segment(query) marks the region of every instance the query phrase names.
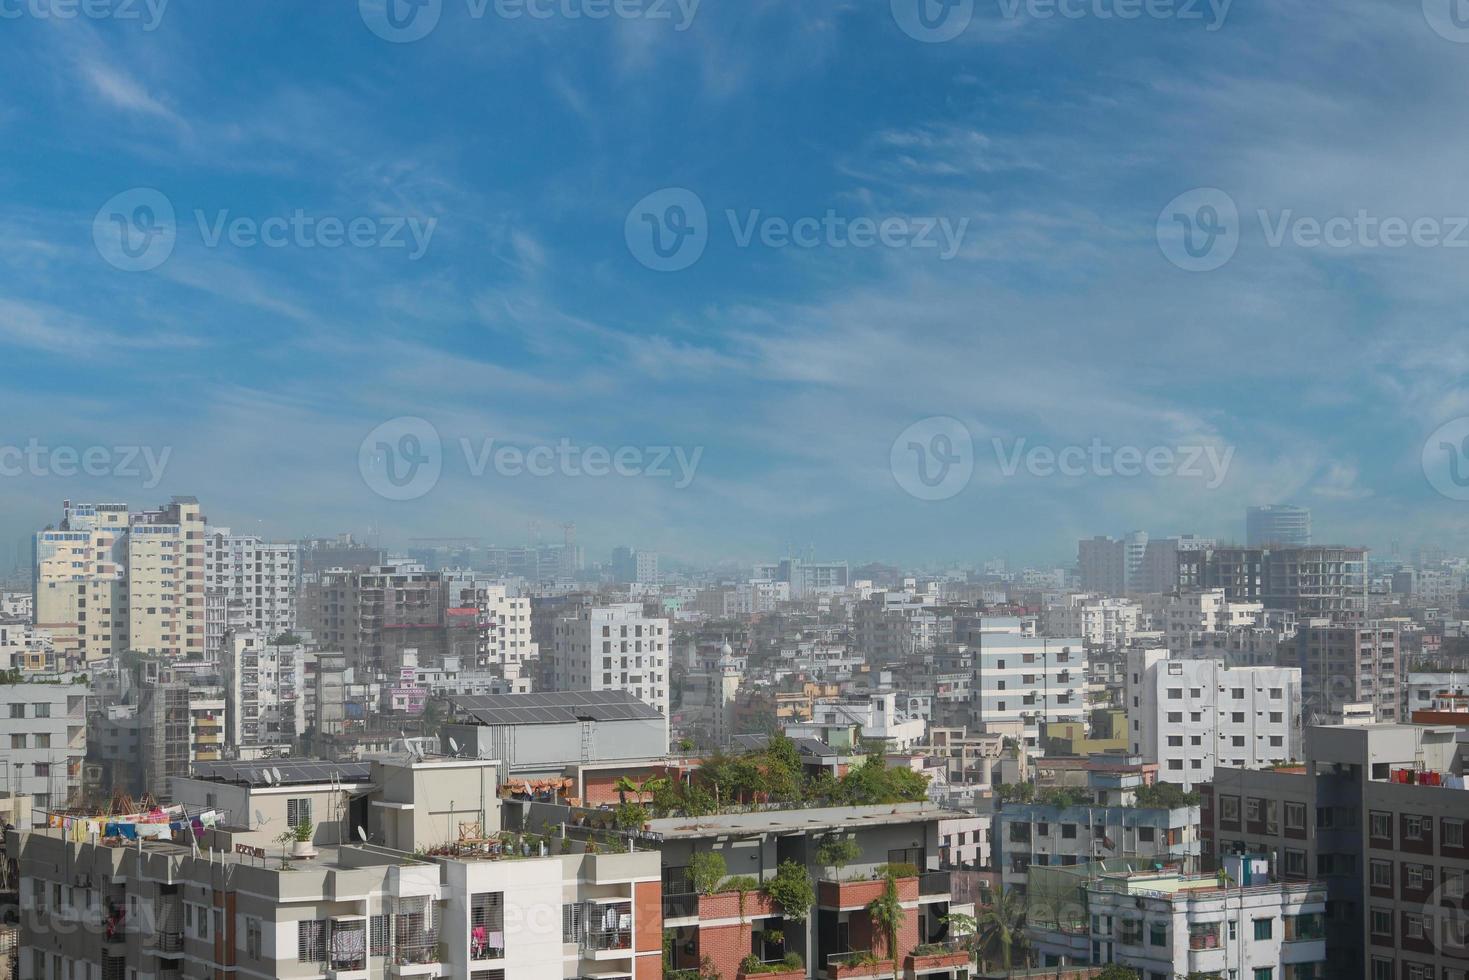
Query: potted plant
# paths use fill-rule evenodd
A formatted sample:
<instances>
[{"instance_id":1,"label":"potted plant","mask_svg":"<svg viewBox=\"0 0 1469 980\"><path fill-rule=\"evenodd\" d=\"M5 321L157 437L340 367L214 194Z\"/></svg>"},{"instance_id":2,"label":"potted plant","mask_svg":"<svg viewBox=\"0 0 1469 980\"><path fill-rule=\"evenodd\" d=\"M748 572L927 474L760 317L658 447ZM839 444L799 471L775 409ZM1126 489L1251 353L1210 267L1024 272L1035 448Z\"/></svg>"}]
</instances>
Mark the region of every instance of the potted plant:
<instances>
[{"instance_id":1,"label":"potted plant","mask_svg":"<svg viewBox=\"0 0 1469 980\"><path fill-rule=\"evenodd\" d=\"M317 853L313 845L314 826L310 820L303 819L289 832L292 843L292 856L300 858L313 856Z\"/></svg>"}]
</instances>

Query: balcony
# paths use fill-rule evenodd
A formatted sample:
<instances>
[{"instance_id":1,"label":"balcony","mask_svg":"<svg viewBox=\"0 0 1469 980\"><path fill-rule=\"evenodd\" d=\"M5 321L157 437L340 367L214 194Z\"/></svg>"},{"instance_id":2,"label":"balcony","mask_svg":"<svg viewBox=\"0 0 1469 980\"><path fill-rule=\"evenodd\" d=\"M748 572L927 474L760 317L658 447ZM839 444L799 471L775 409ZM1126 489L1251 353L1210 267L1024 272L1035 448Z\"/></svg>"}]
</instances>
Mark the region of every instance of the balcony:
<instances>
[{"instance_id":1,"label":"balcony","mask_svg":"<svg viewBox=\"0 0 1469 980\"><path fill-rule=\"evenodd\" d=\"M835 880L821 880L818 887L818 904L822 909L857 910L864 909L884 892L885 880ZM919 877L895 879L900 901L911 902L919 900Z\"/></svg>"},{"instance_id":2,"label":"balcony","mask_svg":"<svg viewBox=\"0 0 1469 980\"><path fill-rule=\"evenodd\" d=\"M871 950L862 950L830 954L827 959L827 977L831 980L865 980L892 977L894 973L894 961L878 959Z\"/></svg>"},{"instance_id":3,"label":"balcony","mask_svg":"<svg viewBox=\"0 0 1469 980\"><path fill-rule=\"evenodd\" d=\"M806 980L805 966L798 956L788 960L783 958L779 960L759 960L751 956L742 961L736 973L735 980L750 980L754 978L761 980Z\"/></svg>"},{"instance_id":4,"label":"balcony","mask_svg":"<svg viewBox=\"0 0 1469 980\"><path fill-rule=\"evenodd\" d=\"M904 958L904 971L907 976L914 977L931 973L945 973L969 966L970 956L968 948L956 941L921 944Z\"/></svg>"},{"instance_id":5,"label":"balcony","mask_svg":"<svg viewBox=\"0 0 1469 980\"><path fill-rule=\"evenodd\" d=\"M947 871L932 871L921 874L919 878L919 893L922 898L948 899L951 893L951 874Z\"/></svg>"}]
</instances>

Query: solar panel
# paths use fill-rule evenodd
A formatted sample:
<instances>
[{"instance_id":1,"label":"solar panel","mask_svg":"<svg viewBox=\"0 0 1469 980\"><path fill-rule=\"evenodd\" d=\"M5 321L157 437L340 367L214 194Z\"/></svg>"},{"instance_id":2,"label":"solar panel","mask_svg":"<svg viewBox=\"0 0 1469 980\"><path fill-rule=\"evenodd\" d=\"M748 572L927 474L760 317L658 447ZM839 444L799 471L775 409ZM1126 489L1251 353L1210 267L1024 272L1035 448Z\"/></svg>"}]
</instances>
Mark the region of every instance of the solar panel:
<instances>
[{"instance_id":1,"label":"solar panel","mask_svg":"<svg viewBox=\"0 0 1469 980\"><path fill-rule=\"evenodd\" d=\"M197 778L245 784L252 786L264 786L270 784L265 777L265 770L279 771L283 784L325 783L335 779L344 782L361 782L370 778L370 764L359 762L335 762L313 759L270 759L270 766L241 762L202 762L193 764L193 774Z\"/></svg>"},{"instance_id":2,"label":"solar panel","mask_svg":"<svg viewBox=\"0 0 1469 980\"><path fill-rule=\"evenodd\" d=\"M456 711L469 715L483 725L524 725L565 723L584 718L600 721L631 720L660 718L661 714L654 708L623 690L536 692L524 694L450 696L448 700Z\"/></svg>"}]
</instances>

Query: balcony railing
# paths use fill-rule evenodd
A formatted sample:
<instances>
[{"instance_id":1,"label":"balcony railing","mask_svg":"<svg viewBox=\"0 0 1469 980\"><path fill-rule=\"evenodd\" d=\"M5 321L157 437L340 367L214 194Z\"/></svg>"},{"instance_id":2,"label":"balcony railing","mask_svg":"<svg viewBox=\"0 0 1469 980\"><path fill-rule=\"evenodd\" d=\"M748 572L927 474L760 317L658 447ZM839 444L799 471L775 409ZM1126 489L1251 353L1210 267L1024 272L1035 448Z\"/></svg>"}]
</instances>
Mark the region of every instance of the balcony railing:
<instances>
[{"instance_id":1,"label":"balcony railing","mask_svg":"<svg viewBox=\"0 0 1469 980\"><path fill-rule=\"evenodd\" d=\"M631 929L617 929L613 930L592 930L587 933L583 941L583 945L586 950L594 952L624 950L629 950L632 946L632 934Z\"/></svg>"},{"instance_id":2,"label":"balcony railing","mask_svg":"<svg viewBox=\"0 0 1469 980\"><path fill-rule=\"evenodd\" d=\"M933 871L920 874L919 885L919 893L924 896L945 895L951 894L951 874L947 871Z\"/></svg>"},{"instance_id":3,"label":"balcony railing","mask_svg":"<svg viewBox=\"0 0 1469 980\"><path fill-rule=\"evenodd\" d=\"M663 918L668 919L675 918L698 917L699 896L695 894L666 894L663 899Z\"/></svg>"}]
</instances>

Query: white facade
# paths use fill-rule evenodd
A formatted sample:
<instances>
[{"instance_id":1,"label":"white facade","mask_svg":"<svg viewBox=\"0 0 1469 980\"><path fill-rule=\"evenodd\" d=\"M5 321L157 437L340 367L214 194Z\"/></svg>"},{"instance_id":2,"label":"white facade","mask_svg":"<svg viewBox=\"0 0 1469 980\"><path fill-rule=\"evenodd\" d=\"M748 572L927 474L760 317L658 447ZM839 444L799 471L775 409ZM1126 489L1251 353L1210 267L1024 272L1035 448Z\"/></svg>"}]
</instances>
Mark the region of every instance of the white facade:
<instances>
[{"instance_id":1,"label":"white facade","mask_svg":"<svg viewBox=\"0 0 1469 980\"><path fill-rule=\"evenodd\" d=\"M540 656L538 644L532 639L531 602L529 597L512 595L506 585L470 573L453 572L446 574L446 585L450 593L449 604L476 609L479 635L476 666L497 672L509 682L511 691L527 691L531 688L529 665Z\"/></svg>"},{"instance_id":2,"label":"white facade","mask_svg":"<svg viewBox=\"0 0 1469 980\"><path fill-rule=\"evenodd\" d=\"M248 758L250 748L289 746L305 728L305 645L299 642L287 645L274 644L279 635L259 630L242 630L228 635L228 655L225 661L226 743Z\"/></svg>"},{"instance_id":3,"label":"white facade","mask_svg":"<svg viewBox=\"0 0 1469 980\"><path fill-rule=\"evenodd\" d=\"M1130 752L1159 765L1159 779L1191 788L1212 779L1215 765L1259 768L1302 758L1300 718L1301 706L1301 677L1299 668L1269 667L1231 668L1216 660L1171 659L1164 650L1132 650L1127 656L1127 706Z\"/></svg>"},{"instance_id":4,"label":"white facade","mask_svg":"<svg viewBox=\"0 0 1469 980\"><path fill-rule=\"evenodd\" d=\"M271 639L296 629L300 570L298 546L292 543L270 543L257 536L232 533L229 528L210 527L206 536L205 593L216 601L207 606L214 614L209 619L209 633L220 645L213 653L223 652L223 633L229 626L262 631Z\"/></svg>"},{"instance_id":5,"label":"white facade","mask_svg":"<svg viewBox=\"0 0 1469 980\"><path fill-rule=\"evenodd\" d=\"M1242 873L1239 859L1230 857L1230 887L1220 888L1216 876L1187 877L1174 871L1105 875L1088 886L1092 962L1119 964L1137 971L1142 978L1203 975L1245 978L1269 976L1283 980L1324 975L1326 953L1323 933L1326 904L1324 887L1300 883L1268 883L1268 877ZM1245 862L1264 865L1264 860L1246 858Z\"/></svg>"},{"instance_id":6,"label":"white facade","mask_svg":"<svg viewBox=\"0 0 1469 980\"><path fill-rule=\"evenodd\" d=\"M1264 608L1261 602L1230 602L1223 589L1204 589L1149 595L1144 598L1144 607L1147 617L1147 628L1163 632L1169 649L1177 652L1189 646L1198 634L1256 626L1263 616Z\"/></svg>"},{"instance_id":7,"label":"white facade","mask_svg":"<svg viewBox=\"0 0 1469 980\"><path fill-rule=\"evenodd\" d=\"M1411 720L1411 712L1432 709L1439 700L1440 695L1469 695L1469 673L1461 672L1427 672L1409 671L1406 682L1407 716L1404 721Z\"/></svg>"},{"instance_id":8,"label":"white facade","mask_svg":"<svg viewBox=\"0 0 1469 980\"><path fill-rule=\"evenodd\" d=\"M0 686L0 794L30 797L36 819L44 825L46 809L63 809L80 789L82 764L87 751L85 706L88 687L80 684L25 683Z\"/></svg>"},{"instance_id":9,"label":"white facade","mask_svg":"<svg viewBox=\"0 0 1469 980\"><path fill-rule=\"evenodd\" d=\"M1027 750L1039 751L1039 722L1078 721L1086 718L1087 655L1082 637L1042 637L1034 635L1033 623L1015 617L986 618L977 632L971 633L969 646L974 666L972 706L975 720L993 731L995 726L1019 726Z\"/></svg>"},{"instance_id":10,"label":"white facade","mask_svg":"<svg viewBox=\"0 0 1469 980\"><path fill-rule=\"evenodd\" d=\"M1081 593L1057 597L1047 603L1045 622L1047 633L1054 636L1079 637L1093 646L1114 650L1125 648L1138 630L1142 615L1141 606L1134 600Z\"/></svg>"},{"instance_id":11,"label":"white facade","mask_svg":"<svg viewBox=\"0 0 1469 980\"><path fill-rule=\"evenodd\" d=\"M667 720L669 712L668 650L669 628L667 619L646 617L640 604L624 603L585 609L556 620L554 632L554 654L549 675L556 690L624 690L658 710Z\"/></svg>"},{"instance_id":12,"label":"white facade","mask_svg":"<svg viewBox=\"0 0 1469 980\"><path fill-rule=\"evenodd\" d=\"M784 726L786 734L795 737L821 738L825 729L835 726L858 725L864 737L888 741L891 749L906 749L924 739L927 726L922 718L910 716L899 710L899 695L892 691L882 691L860 698L820 698L813 701L812 722Z\"/></svg>"}]
</instances>

